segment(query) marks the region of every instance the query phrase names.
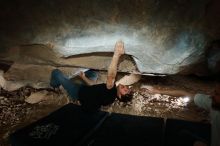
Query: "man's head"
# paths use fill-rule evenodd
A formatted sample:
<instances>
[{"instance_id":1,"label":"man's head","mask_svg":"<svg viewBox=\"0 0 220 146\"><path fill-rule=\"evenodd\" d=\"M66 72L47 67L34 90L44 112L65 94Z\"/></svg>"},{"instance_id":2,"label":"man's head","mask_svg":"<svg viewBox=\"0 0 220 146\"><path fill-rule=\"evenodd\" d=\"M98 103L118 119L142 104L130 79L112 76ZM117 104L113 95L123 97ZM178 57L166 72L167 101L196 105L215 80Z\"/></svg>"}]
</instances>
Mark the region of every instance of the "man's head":
<instances>
[{"instance_id":1,"label":"man's head","mask_svg":"<svg viewBox=\"0 0 220 146\"><path fill-rule=\"evenodd\" d=\"M131 89L130 91L129 86L120 84L118 86L118 93L119 97L122 96L123 96L130 93Z\"/></svg>"},{"instance_id":2,"label":"man's head","mask_svg":"<svg viewBox=\"0 0 220 146\"><path fill-rule=\"evenodd\" d=\"M133 93L129 87L130 86L119 84L117 88L117 90L118 94L117 92L120 101L125 102L130 101L132 99L133 95Z\"/></svg>"}]
</instances>

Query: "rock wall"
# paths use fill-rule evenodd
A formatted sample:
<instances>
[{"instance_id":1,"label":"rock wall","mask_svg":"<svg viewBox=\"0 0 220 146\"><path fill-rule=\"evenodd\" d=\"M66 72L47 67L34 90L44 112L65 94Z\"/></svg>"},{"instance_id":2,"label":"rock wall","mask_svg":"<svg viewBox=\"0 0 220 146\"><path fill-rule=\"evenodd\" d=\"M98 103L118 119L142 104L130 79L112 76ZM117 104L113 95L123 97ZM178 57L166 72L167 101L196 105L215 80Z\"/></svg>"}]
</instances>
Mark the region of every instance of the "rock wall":
<instances>
[{"instance_id":1,"label":"rock wall","mask_svg":"<svg viewBox=\"0 0 220 146\"><path fill-rule=\"evenodd\" d=\"M96 0L82 0L78 1L66 0L58 0L48 1L40 0L36 1L32 0L15 0L13 1L5 1L1 2L1 12L0 17L1 21L0 28L0 57L6 60L10 60L17 53L15 49L8 49L16 46L20 46L38 44L53 44L53 48L60 56L69 57L80 54L112 52L115 44L116 40L121 39L125 42L126 54L131 55L136 63L138 70L142 73L167 74L193 74L206 75L215 72L208 67L206 51L207 46L212 40L216 40L220 38L220 21L219 10L220 2L217 0L171 0L167 1L157 0L112 0L108 1ZM26 53L27 56L34 54L38 54L38 61L42 59L43 51L36 49L32 52ZM107 69L98 63L93 62L90 64L96 64L97 68ZM54 58L50 56L48 63L54 62ZM195 70L194 67L202 64L204 66ZM94 67L85 63L79 66ZM129 68L123 70L129 72L133 70ZM105 66L110 62L107 60ZM20 56L25 55L21 52Z\"/></svg>"}]
</instances>

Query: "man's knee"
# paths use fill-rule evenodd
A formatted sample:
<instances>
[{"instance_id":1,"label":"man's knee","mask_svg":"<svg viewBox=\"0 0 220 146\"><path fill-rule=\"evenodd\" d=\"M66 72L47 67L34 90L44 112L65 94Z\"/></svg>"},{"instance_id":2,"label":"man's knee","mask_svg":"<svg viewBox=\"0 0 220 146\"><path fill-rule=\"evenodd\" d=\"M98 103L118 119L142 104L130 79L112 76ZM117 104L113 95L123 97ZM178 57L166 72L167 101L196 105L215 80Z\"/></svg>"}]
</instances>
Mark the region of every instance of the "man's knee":
<instances>
[{"instance_id":1,"label":"man's knee","mask_svg":"<svg viewBox=\"0 0 220 146\"><path fill-rule=\"evenodd\" d=\"M53 77L54 76L55 76L59 74L63 74L62 73L59 69L54 69L54 71L53 69L51 73Z\"/></svg>"},{"instance_id":2,"label":"man's knee","mask_svg":"<svg viewBox=\"0 0 220 146\"><path fill-rule=\"evenodd\" d=\"M56 69L54 69L54 71L53 69L51 73L50 86L53 86L51 87L56 88L60 86L60 76L62 76L62 72L60 70Z\"/></svg>"},{"instance_id":3,"label":"man's knee","mask_svg":"<svg viewBox=\"0 0 220 146\"><path fill-rule=\"evenodd\" d=\"M90 79L91 80L96 81L98 78L98 73L96 71L92 70L89 70L85 72L86 77Z\"/></svg>"}]
</instances>

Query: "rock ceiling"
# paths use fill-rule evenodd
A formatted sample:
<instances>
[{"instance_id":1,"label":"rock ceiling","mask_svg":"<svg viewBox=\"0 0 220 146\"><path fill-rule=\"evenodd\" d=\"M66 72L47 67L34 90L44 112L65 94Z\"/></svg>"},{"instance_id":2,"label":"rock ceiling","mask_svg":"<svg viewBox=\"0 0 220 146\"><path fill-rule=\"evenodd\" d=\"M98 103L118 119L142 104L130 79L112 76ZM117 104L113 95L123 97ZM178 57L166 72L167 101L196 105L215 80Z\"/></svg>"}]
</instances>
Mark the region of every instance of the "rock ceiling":
<instances>
[{"instance_id":1,"label":"rock ceiling","mask_svg":"<svg viewBox=\"0 0 220 146\"><path fill-rule=\"evenodd\" d=\"M219 72L218 68L220 55L219 46L214 51L208 47L215 40L219 40L220 34L220 21L219 10L220 2L217 0L196 0L192 1L184 0L172 0L168 1L154 0L136 0L138 1L128 0L123 1L117 0L104 1L94 0L88 1L84 0L80 1L64 1L58 0L50 1L38 0L40 1L16 0L2 2L1 6L0 43L0 54L1 60L11 61L29 64L42 64L56 66L73 66L88 67L98 69L107 69L113 50L115 42L120 39L124 41L127 55L121 63L120 70L126 72L138 71L143 74L184 74L211 75Z\"/></svg>"}]
</instances>

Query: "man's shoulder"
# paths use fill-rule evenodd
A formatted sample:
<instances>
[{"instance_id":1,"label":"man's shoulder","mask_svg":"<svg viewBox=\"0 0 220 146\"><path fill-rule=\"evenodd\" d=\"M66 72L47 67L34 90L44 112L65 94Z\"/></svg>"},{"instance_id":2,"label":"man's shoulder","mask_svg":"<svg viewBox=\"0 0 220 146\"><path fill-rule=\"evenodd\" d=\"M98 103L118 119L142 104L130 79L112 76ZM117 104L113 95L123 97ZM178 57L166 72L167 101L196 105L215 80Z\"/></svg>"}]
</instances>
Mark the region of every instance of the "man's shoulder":
<instances>
[{"instance_id":1,"label":"man's shoulder","mask_svg":"<svg viewBox=\"0 0 220 146\"><path fill-rule=\"evenodd\" d=\"M107 84L105 83L98 83L100 84L91 85L94 86L99 86L106 87L107 89ZM116 84L114 84L114 86L110 89L115 88L116 88Z\"/></svg>"}]
</instances>

